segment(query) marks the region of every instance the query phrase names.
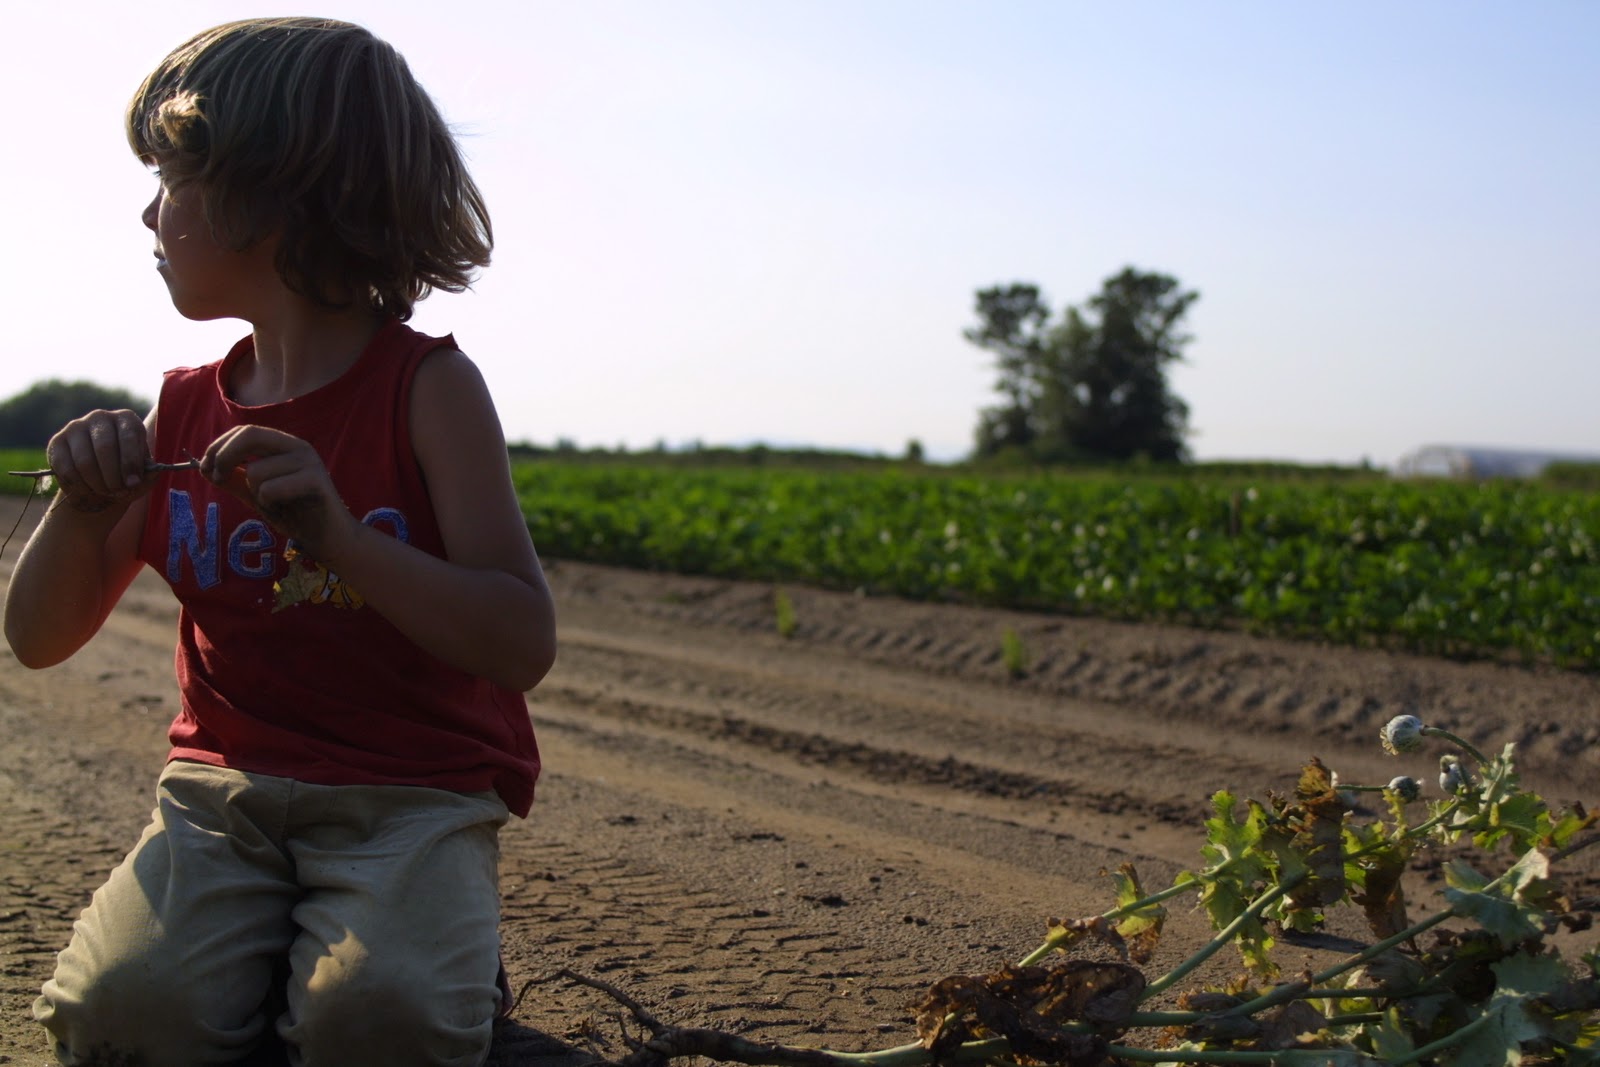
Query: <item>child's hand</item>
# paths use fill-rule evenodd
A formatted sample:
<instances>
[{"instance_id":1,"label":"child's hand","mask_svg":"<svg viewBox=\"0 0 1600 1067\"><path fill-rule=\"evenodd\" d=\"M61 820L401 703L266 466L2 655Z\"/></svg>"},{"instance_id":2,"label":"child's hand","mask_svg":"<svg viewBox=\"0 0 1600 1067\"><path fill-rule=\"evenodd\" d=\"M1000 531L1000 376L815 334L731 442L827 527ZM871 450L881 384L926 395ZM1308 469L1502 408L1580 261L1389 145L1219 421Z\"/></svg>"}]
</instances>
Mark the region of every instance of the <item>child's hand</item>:
<instances>
[{"instance_id":1,"label":"child's hand","mask_svg":"<svg viewBox=\"0 0 1600 1067\"><path fill-rule=\"evenodd\" d=\"M151 457L144 418L132 410L97 410L69 422L49 440L46 450L47 463L66 503L77 511L89 513L124 507L148 489L150 480L145 468Z\"/></svg>"},{"instance_id":2,"label":"child's hand","mask_svg":"<svg viewBox=\"0 0 1600 1067\"><path fill-rule=\"evenodd\" d=\"M311 556L325 565L336 559L358 524L340 499L320 456L310 444L289 434L265 427L249 425L231 429L214 441L200 458L200 474L252 505L279 532L296 541Z\"/></svg>"}]
</instances>

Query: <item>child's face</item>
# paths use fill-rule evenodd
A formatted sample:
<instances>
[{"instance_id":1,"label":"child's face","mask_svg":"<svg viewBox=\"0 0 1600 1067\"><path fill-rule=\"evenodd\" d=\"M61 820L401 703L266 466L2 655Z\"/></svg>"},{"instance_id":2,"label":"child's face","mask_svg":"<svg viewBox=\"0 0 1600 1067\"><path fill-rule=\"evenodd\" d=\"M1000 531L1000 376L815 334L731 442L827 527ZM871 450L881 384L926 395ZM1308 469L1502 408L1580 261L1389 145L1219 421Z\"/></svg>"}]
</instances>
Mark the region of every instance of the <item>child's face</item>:
<instances>
[{"instance_id":1,"label":"child's face","mask_svg":"<svg viewBox=\"0 0 1600 1067\"><path fill-rule=\"evenodd\" d=\"M204 216L199 189L192 187L173 190L164 181L142 215L142 221L156 235L157 268L168 286L169 294L177 310L187 318L204 320L228 317L251 318L250 309L262 299L261 282L275 275L266 241L240 252L217 243Z\"/></svg>"}]
</instances>

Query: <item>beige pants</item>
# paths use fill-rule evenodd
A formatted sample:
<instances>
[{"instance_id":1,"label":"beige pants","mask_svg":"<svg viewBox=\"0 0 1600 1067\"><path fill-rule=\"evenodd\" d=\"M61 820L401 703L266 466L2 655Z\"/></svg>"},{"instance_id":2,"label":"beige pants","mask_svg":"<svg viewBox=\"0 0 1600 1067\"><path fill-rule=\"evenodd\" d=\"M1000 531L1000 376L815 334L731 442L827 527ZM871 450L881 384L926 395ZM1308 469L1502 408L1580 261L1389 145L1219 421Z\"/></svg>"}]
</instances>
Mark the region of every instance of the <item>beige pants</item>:
<instances>
[{"instance_id":1,"label":"beige pants","mask_svg":"<svg viewBox=\"0 0 1600 1067\"><path fill-rule=\"evenodd\" d=\"M276 1030L294 1067L350 1067L363 1064L480 1065L487 1056L497 1001L498 920L497 833L508 813L499 798L412 787L323 786L175 761L161 774L152 824L84 911L33 1011L53 1037L62 1064L135 1063L166 1067L238 1062Z\"/></svg>"}]
</instances>

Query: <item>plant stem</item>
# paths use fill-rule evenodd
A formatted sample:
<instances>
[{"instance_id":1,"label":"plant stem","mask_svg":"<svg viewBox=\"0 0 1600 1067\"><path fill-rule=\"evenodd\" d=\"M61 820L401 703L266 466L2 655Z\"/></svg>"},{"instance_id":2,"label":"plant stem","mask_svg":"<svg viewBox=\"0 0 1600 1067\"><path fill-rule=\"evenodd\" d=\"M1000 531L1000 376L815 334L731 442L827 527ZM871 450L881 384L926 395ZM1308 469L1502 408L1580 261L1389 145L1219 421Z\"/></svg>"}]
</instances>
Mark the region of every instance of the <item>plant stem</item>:
<instances>
[{"instance_id":1,"label":"plant stem","mask_svg":"<svg viewBox=\"0 0 1600 1067\"><path fill-rule=\"evenodd\" d=\"M1201 889L1205 883L1199 878L1176 884L1126 905L1115 908L1101 914L1098 918L1109 920L1116 920L1144 908L1190 891ZM1065 938L1047 937L1045 941L1018 961L1017 966L1030 966L1037 963L1057 947ZM1229 862L1204 873L1205 877L1213 875L1225 869Z\"/></svg>"},{"instance_id":2,"label":"plant stem","mask_svg":"<svg viewBox=\"0 0 1600 1067\"><path fill-rule=\"evenodd\" d=\"M1108 1044L1106 1055L1138 1062L1168 1062L1260 1064L1319 1064L1327 1062L1325 1050L1238 1051L1222 1050L1195 1051L1142 1049ZM923 1045L914 1043L865 1053L850 1053L821 1049L792 1050L779 1046L770 1049L772 1056L743 1061L748 1063L795 1064L796 1060L784 1053L801 1052L812 1062L840 1067L932 1067L935 1058ZM940 1055L938 1062L942 1064L967 1064L993 1062L1008 1056L1011 1046L1005 1038L990 1038L963 1044ZM1131 1026L1182 1025L1203 1019L1207 1013L1189 1012L1133 1013L1126 1021ZM1330 1018L1333 1025L1353 1025L1382 1017L1377 1012Z\"/></svg>"},{"instance_id":3,"label":"plant stem","mask_svg":"<svg viewBox=\"0 0 1600 1067\"><path fill-rule=\"evenodd\" d=\"M1457 745L1474 758L1480 766L1487 766L1490 762L1477 748L1456 734L1438 727L1424 726L1420 732L1425 736L1433 736L1445 739Z\"/></svg>"},{"instance_id":4,"label":"plant stem","mask_svg":"<svg viewBox=\"0 0 1600 1067\"><path fill-rule=\"evenodd\" d=\"M1580 840L1572 843L1560 850L1551 854L1550 859L1553 864L1562 860L1584 849L1600 842L1600 833L1592 833Z\"/></svg>"},{"instance_id":5,"label":"plant stem","mask_svg":"<svg viewBox=\"0 0 1600 1067\"><path fill-rule=\"evenodd\" d=\"M1257 1051L1142 1049L1107 1044L1105 1051L1108 1057L1141 1062L1162 1063L1268 1064L1283 1067L1299 1064L1322 1066L1329 1062L1329 1051L1324 1049Z\"/></svg>"},{"instance_id":6,"label":"plant stem","mask_svg":"<svg viewBox=\"0 0 1600 1067\"><path fill-rule=\"evenodd\" d=\"M1392 1061L1391 1067L1403 1067L1408 1064L1421 1062L1438 1052L1459 1045L1491 1021L1492 1016L1485 1014L1454 1032L1429 1044L1415 1049L1405 1057Z\"/></svg>"},{"instance_id":7,"label":"plant stem","mask_svg":"<svg viewBox=\"0 0 1600 1067\"><path fill-rule=\"evenodd\" d=\"M1146 987L1140 998L1141 1002L1161 993L1183 978L1219 950L1232 942L1246 924L1257 919L1262 912L1275 901L1288 893L1304 879L1304 875L1292 878L1269 889L1253 901L1233 920L1207 943L1187 959Z\"/></svg>"},{"instance_id":8,"label":"plant stem","mask_svg":"<svg viewBox=\"0 0 1600 1067\"><path fill-rule=\"evenodd\" d=\"M1204 883L1199 877L1185 882L1181 882L1131 903L1111 910L1102 915L1107 919L1118 919L1151 905L1159 903L1187 892L1203 888ZM1204 873L1207 876L1213 876L1225 870L1234 861L1230 861Z\"/></svg>"},{"instance_id":9,"label":"plant stem","mask_svg":"<svg viewBox=\"0 0 1600 1067\"><path fill-rule=\"evenodd\" d=\"M1391 948L1412 938L1454 916L1456 912L1454 908L1447 908L1347 958L1343 961L1313 976L1308 983L1313 987L1329 981L1341 974L1374 958ZM1281 1002L1296 998L1302 994L1297 985L1286 985L1227 1011L1226 1015L1250 1015ZM1481 892L1487 893L1495 889L1511 873L1509 869L1482 887Z\"/></svg>"},{"instance_id":10,"label":"plant stem","mask_svg":"<svg viewBox=\"0 0 1600 1067\"><path fill-rule=\"evenodd\" d=\"M1409 940L1451 917L1455 914L1453 909L1445 909L1384 940L1380 941L1340 963L1312 977L1311 983L1315 985L1328 981L1350 969L1376 957L1394 946Z\"/></svg>"},{"instance_id":11,"label":"plant stem","mask_svg":"<svg viewBox=\"0 0 1600 1067\"><path fill-rule=\"evenodd\" d=\"M820 1050L832 1061L845 1067L918 1067L933 1064L935 1058L920 1042L881 1050L863 1053L851 1053ZM940 1055L939 1063L960 1063L981 1062L1009 1054L1010 1042L1003 1038L993 1038L963 1044Z\"/></svg>"},{"instance_id":12,"label":"plant stem","mask_svg":"<svg viewBox=\"0 0 1600 1067\"><path fill-rule=\"evenodd\" d=\"M1299 999L1312 1000L1316 999L1339 1000L1364 999L1400 999L1380 988L1372 987L1371 988L1327 989L1310 989L1301 994Z\"/></svg>"},{"instance_id":13,"label":"plant stem","mask_svg":"<svg viewBox=\"0 0 1600 1067\"><path fill-rule=\"evenodd\" d=\"M1407 828L1401 836L1406 839L1418 837L1440 824L1454 814L1460 807L1460 799L1452 799L1439 813L1414 827ZM1347 854L1344 858L1346 862L1395 846L1395 842L1384 840Z\"/></svg>"},{"instance_id":14,"label":"plant stem","mask_svg":"<svg viewBox=\"0 0 1600 1067\"><path fill-rule=\"evenodd\" d=\"M1182 1026L1195 1024L1208 1018L1208 1014L1203 1012L1181 1011L1159 1012L1133 1012L1118 1024L1130 1027Z\"/></svg>"},{"instance_id":15,"label":"plant stem","mask_svg":"<svg viewBox=\"0 0 1600 1067\"><path fill-rule=\"evenodd\" d=\"M1398 944L1411 939L1454 915L1453 909L1446 909L1404 930L1369 947L1311 978L1308 983L1313 987L1329 981L1340 974L1372 959ZM1252 1000L1228 1010L1227 1015L1251 1015L1286 1001L1304 998L1305 992L1298 983L1281 986Z\"/></svg>"}]
</instances>

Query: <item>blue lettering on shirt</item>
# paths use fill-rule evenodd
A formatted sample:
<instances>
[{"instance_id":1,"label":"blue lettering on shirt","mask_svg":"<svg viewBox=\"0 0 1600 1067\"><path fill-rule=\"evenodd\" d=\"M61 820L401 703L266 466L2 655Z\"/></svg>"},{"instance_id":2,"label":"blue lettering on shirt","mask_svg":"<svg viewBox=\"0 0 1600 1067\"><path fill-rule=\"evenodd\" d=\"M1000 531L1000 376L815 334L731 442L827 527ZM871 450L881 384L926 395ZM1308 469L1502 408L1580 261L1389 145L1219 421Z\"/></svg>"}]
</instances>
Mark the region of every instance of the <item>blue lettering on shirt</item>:
<instances>
[{"instance_id":1,"label":"blue lettering on shirt","mask_svg":"<svg viewBox=\"0 0 1600 1067\"><path fill-rule=\"evenodd\" d=\"M394 537L402 543L409 543L409 536L408 525L404 516L399 510L391 507L378 507L367 513L362 522L367 526L376 528L379 523L387 523L392 527Z\"/></svg>"},{"instance_id":2,"label":"blue lettering on shirt","mask_svg":"<svg viewBox=\"0 0 1600 1067\"><path fill-rule=\"evenodd\" d=\"M228 564L235 573L247 578L271 578L275 570L276 557L270 550L276 546L276 536L270 525L259 519L251 519L239 525L228 540Z\"/></svg>"},{"instance_id":3,"label":"blue lettering on shirt","mask_svg":"<svg viewBox=\"0 0 1600 1067\"><path fill-rule=\"evenodd\" d=\"M167 580L176 586L183 580L185 555L193 566L195 582L200 589L210 589L221 582L220 521L219 504L214 501L206 503L203 535L196 517L190 492L170 488L168 496L169 538L166 572ZM273 579L277 568L277 535L270 525L258 518L251 518L239 524L227 539L226 558L229 570L240 577L251 579ZM409 525L402 511L392 507L379 507L368 512L361 522L375 528L387 526L398 541L409 544ZM288 540L285 550L294 548L294 541Z\"/></svg>"},{"instance_id":4,"label":"blue lettering on shirt","mask_svg":"<svg viewBox=\"0 0 1600 1067\"><path fill-rule=\"evenodd\" d=\"M219 531L219 505L215 502L207 503L205 541L201 541L189 493L182 490L169 490L169 547L167 563L167 578L174 586L182 580L182 556L185 550L194 567L196 581L201 589L211 588L220 582L218 553Z\"/></svg>"}]
</instances>

